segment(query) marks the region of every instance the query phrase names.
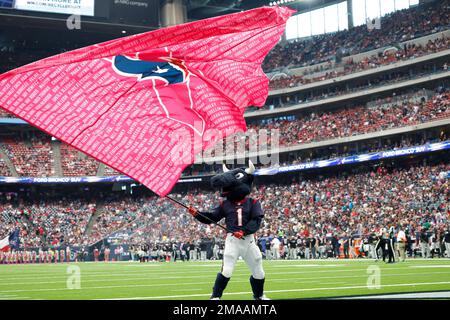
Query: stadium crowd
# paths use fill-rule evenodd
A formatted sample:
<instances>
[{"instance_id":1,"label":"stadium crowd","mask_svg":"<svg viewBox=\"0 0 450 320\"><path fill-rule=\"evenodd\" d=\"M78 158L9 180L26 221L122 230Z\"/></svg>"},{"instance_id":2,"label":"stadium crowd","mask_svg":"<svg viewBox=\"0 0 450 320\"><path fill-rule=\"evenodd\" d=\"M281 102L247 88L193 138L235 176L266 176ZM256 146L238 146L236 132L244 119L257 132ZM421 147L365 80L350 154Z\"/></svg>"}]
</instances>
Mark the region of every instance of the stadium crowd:
<instances>
[{"instance_id":1,"label":"stadium crowd","mask_svg":"<svg viewBox=\"0 0 450 320\"><path fill-rule=\"evenodd\" d=\"M49 142L50 139L45 139L45 133L30 137L25 144L19 137L8 137L3 139L3 151L10 159L18 175L23 176L50 176L55 174L53 163L54 159L52 156L53 151Z\"/></svg>"},{"instance_id":2,"label":"stadium crowd","mask_svg":"<svg viewBox=\"0 0 450 320\"><path fill-rule=\"evenodd\" d=\"M153 198L139 198L141 199L129 198L122 199L112 196L107 197L109 198L105 198L102 205L100 205L99 214L96 219L90 232L90 241L97 241L117 230L119 230L138 218L148 216L152 211L155 212L156 206Z\"/></svg>"},{"instance_id":3,"label":"stadium crowd","mask_svg":"<svg viewBox=\"0 0 450 320\"><path fill-rule=\"evenodd\" d=\"M361 238L367 243L372 233L378 234L382 227L407 225L413 242L419 243L418 233L425 227L430 234L430 245L443 240L442 236L449 226L450 212L449 200L450 192L448 179L442 179L442 172L448 172L450 166L446 164L433 166L414 166L407 168L393 170L381 167L360 173L325 177L321 176L286 185L257 185L252 196L261 200L265 211L265 224L259 234L261 238L279 238L280 242L279 252L274 257L284 257L282 243L287 243L293 236L301 247L310 238L318 239L317 244L330 245L331 238L337 237L338 241L346 237ZM139 224L139 220L133 223L137 227L129 241L137 243L148 241L155 243L164 240L164 236L188 243L201 240L200 235L214 234L220 238L223 234L222 230L190 222L190 218L182 210L172 214L162 215ZM202 209L211 208L218 196L200 191L196 191L178 196L183 203L189 203ZM163 212L165 206L159 206Z\"/></svg>"},{"instance_id":4,"label":"stadium crowd","mask_svg":"<svg viewBox=\"0 0 450 320\"><path fill-rule=\"evenodd\" d=\"M450 170L450 165L445 162L438 165L414 165L402 168L376 166L370 169L362 169L358 172L309 177L285 184L256 185L252 196L261 200L265 213L264 224L258 234L262 250L268 259L289 258L340 257L342 241L350 240L359 242L357 255L370 254L364 244L373 244L381 229L391 227L407 229L412 254L420 252L422 243L421 232L426 229L428 241L424 258L434 254L442 256L444 251L440 250L440 244L444 244L444 235L450 225L450 190L447 175ZM37 230L22 228L22 242L26 248L44 246L54 248L63 244L67 246L86 246L118 231L129 235L122 243L131 245L138 257L146 247L147 252L158 250L169 252L167 248L193 247L195 251L207 253L192 254L201 258L217 258L220 252L224 231L213 226L200 224L193 220L185 210L165 199L154 197L128 198L124 196L116 199L105 198L105 203L97 205L84 201L52 201L18 207L2 204L2 225L8 225L10 231L19 223L24 224L26 218ZM179 200L203 210L208 210L218 203L218 194L203 190L194 190L173 195ZM87 222L97 209L99 213L90 232L84 233ZM0 237L5 235L7 228L1 230ZM5 216L11 220L9 225ZM295 249L289 254L289 248Z\"/></svg>"},{"instance_id":5,"label":"stadium crowd","mask_svg":"<svg viewBox=\"0 0 450 320\"><path fill-rule=\"evenodd\" d=\"M248 133L233 136L234 145L228 143L232 140L227 140L221 145L216 146L216 149L208 152L213 156L238 150L240 144L245 144L246 150L249 150L250 146L261 148L268 148L274 145L273 138L278 136L278 145L282 147L300 145L306 143L347 137L407 126L415 125L431 121L448 118L450 114L450 92L442 87L437 89L435 93L425 90L418 90L399 95L394 94L388 97L368 102L365 106L348 107L330 111L306 111L300 115L261 120L247 125ZM265 134L268 139L261 139Z\"/></svg>"},{"instance_id":6,"label":"stadium crowd","mask_svg":"<svg viewBox=\"0 0 450 320\"><path fill-rule=\"evenodd\" d=\"M327 86L315 88L313 91L309 90L297 92L295 90L281 96L269 96L264 106L260 108L254 107L249 107L246 112L251 112L261 110L272 110L278 108L289 107L295 105L299 105L316 102L327 103L326 99L334 98L357 93L367 96L367 91L375 89L384 86L396 84L401 84L407 81L418 79L440 74L448 71L448 66L445 62L444 64L421 65L418 69L412 69L402 70L396 69L390 73L378 75L368 78L359 78L344 82L334 84L330 87ZM318 103L313 104L318 106Z\"/></svg>"},{"instance_id":7,"label":"stadium crowd","mask_svg":"<svg viewBox=\"0 0 450 320\"><path fill-rule=\"evenodd\" d=\"M330 62L325 66L317 66L308 70L304 71L302 75L293 75L289 76L285 74L270 81L269 85L271 89L289 88L334 78L370 69L376 68L401 61L417 58L426 55L442 51L450 48L450 38L443 36L434 40L429 40L424 47L420 44L406 44L400 49L394 47L389 50L386 50L365 58L358 62L354 62L353 59L346 60L342 65ZM314 72L319 75L314 76ZM313 75L309 76L312 72Z\"/></svg>"},{"instance_id":8,"label":"stadium crowd","mask_svg":"<svg viewBox=\"0 0 450 320\"><path fill-rule=\"evenodd\" d=\"M0 176L11 176L11 174L9 168L4 160L5 159L0 158Z\"/></svg>"},{"instance_id":9,"label":"stadium crowd","mask_svg":"<svg viewBox=\"0 0 450 320\"><path fill-rule=\"evenodd\" d=\"M61 164L63 176L96 176L99 164L96 160L82 153L68 145L64 143L60 143Z\"/></svg>"},{"instance_id":10,"label":"stadium crowd","mask_svg":"<svg viewBox=\"0 0 450 320\"><path fill-rule=\"evenodd\" d=\"M448 118L450 114L450 91L446 90L435 95L428 100L423 96L415 94L398 97L390 97L378 100L369 107L365 106L339 109L335 111L323 112L311 112L292 120L273 121L264 125L248 125L248 129L259 130L263 129L272 130L276 129L280 131L279 140L279 146L290 146L308 142L339 138L394 128L418 124L439 119Z\"/></svg>"},{"instance_id":11,"label":"stadium crowd","mask_svg":"<svg viewBox=\"0 0 450 320\"><path fill-rule=\"evenodd\" d=\"M412 136L407 135L401 135L384 139L380 139L376 138L359 142L355 148L351 148L348 146L332 145L325 148L317 148L302 150L296 152L292 152L285 158L280 158L276 165L282 166L286 166L323 160L335 159L339 157L346 157L364 154L368 154L385 151L393 151L401 149L421 146L429 144L448 141L450 138L450 128L443 128L434 132L427 131L419 132ZM211 164L204 163L192 165L186 168L183 173L184 176L195 176L212 175L221 172L222 168L222 164ZM269 162L267 165L260 164L258 168L265 168L274 167L274 163Z\"/></svg>"},{"instance_id":12,"label":"stadium crowd","mask_svg":"<svg viewBox=\"0 0 450 320\"><path fill-rule=\"evenodd\" d=\"M66 245L83 245L88 244L89 240L84 235L88 221L96 209L96 203L77 200L69 200L63 197L61 200L47 200L31 202L21 200L18 204L13 204L4 198L0 207L3 216L2 227L0 234L0 239L16 228L20 228L24 247L42 247L51 246L56 247L63 243ZM10 193L1 196L7 197L11 200L14 195Z\"/></svg>"},{"instance_id":13,"label":"stadium crowd","mask_svg":"<svg viewBox=\"0 0 450 320\"><path fill-rule=\"evenodd\" d=\"M449 0L435 1L412 8L395 12L386 16L381 19L382 29L368 30L366 25L356 27L335 33L315 36L308 40L302 39L289 42L285 44L281 44L275 47L266 58L263 65L264 70L269 71L286 67L296 67L312 65L333 60L337 54L342 56L351 55L396 44L422 36L448 29L450 25L449 15L447 14L449 5Z\"/></svg>"}]
</instances>

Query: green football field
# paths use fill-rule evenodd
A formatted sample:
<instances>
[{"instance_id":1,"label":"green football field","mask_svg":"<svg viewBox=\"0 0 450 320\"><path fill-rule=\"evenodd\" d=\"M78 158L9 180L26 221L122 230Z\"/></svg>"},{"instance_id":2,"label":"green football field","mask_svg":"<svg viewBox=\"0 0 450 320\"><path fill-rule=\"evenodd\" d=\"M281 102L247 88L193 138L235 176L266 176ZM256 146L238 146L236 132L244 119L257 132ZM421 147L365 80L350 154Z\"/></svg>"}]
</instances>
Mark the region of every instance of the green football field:
<instances>
[{"instance_id":1,"label":"green football field","mask_svg":"<svg viewBox=\"0 0 450 320\"><path fill-rule=\"evenodd\" d=\"M198 262L154 263L102 263L11 265L0 265L0 299L6 300L29 299L181 299L187 300L198 299L208 299L216 274L220 269L221 261L209 262ZM401 263L387 264L370 260L352 260L264 261L266 275L266 295L272 299L315 298L412 292L441 291L450 290L450 259L433 259L427 260L417 259ZM249 272L244 262L239 261L223 298L228 299L252 299L249 282Z\"/></svg>"}]
</instances>

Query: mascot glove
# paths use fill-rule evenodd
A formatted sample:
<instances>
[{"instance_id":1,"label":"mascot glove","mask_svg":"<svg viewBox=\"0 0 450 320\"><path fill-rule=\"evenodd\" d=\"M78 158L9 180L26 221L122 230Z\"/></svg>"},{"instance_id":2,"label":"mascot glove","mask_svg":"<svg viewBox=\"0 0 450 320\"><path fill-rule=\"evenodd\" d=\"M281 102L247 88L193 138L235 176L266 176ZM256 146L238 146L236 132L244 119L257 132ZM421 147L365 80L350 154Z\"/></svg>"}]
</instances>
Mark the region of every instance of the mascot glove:
<instances>
[{"instance_id":1,"label":"mascot glove","mask_svg":"<svg viewBox=\"0 0 450 320\"><path fill-rule=\"evenodd\" d=\"M233 236L239 239L242 239L244 236L244 231L240 230L238 231L233 232Z\"/></svg>"},{"instance_id":2,"label":"mascot glove","mask_svg":"<svg viewBox=\"0 0 450 320\"><path fill-rule=\"evenodd\" d=\"M198 212L199 211L195 208L191 206L188 208L189 213L194 217L197 216Z\"/></svg>"}]
</instances>

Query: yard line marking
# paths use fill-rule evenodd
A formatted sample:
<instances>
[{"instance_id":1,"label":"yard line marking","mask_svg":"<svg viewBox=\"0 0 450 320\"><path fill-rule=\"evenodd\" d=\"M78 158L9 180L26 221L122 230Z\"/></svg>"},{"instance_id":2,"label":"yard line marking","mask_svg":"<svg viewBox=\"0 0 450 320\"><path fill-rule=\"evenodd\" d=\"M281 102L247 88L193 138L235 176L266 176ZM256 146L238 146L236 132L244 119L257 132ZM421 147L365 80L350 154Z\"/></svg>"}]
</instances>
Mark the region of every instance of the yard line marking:
<instances>
[{"instance_id":1,"label":"yard line marking","mask_svg":"<svg viewBox=\"0 0 450 320\"><path fill-rule=\"evenodd\" d=\"M190 285L188 286L197 285L208 285L212 283L210 280L206 282L199 282L177 283L166 283L152 284L130 285L104 286L98 287L83 287L79 290L88 289L105 289L120 288L143 287L175 286ZM45 291L64 291L69 290L66 288L50 288L46 289L40 289L18 290L0 291L3 292L25 292L40 291L38 292ZM278 278L270 279L270 282L281 282L292 281L292 279ZM232 283L247 283L248 279L244 280L236 280ZM301 283L313 283L320 282L320 280L316 280L314 281L305 281ZM181 291L190 291L196 289L185 289ZM123 280L126 281L127 279ZM302 281L297 281L300 282Z\"/></svg>"},{"instance_id":2,"label":"yard line marking","mask_svg":"<svg viewBox=\"0 0 450 320\"><path fill-rule=\"evenodd\" d=\"M92 273L88 271L81 270L82 274L83 272L83 277L96 277L94 278L103 277L123 277L124 273L109 273L106 271L99 273ZM175 272L165 271L167 272L151 273L145 273L151 276L165 275L172 274L183 274L186 276L178 278L184 278L190 274L190 273L194 274L198 274L198 271L188 272L178 271L180 272ZM10 277L6 275L5 277L0 277L0 284L4 284L1 282L13 279L13 280L28 279L35 279L37 275L32 276L14 277ZM41 279L48 279L63 278L67 278L67 275L65 275L65 269L63 273L62 271L60 275L37 276ZM131 272L127 271L127 274L131 275L135 274L137 276L142 276L143 271L135 272ZM217 269L216 271L209 271L212 273L217 273ZM197 277L202 277L201 275Z\"/></svg>"},{"instance_id":3,"label":"yard line marking","mask_svg":"<svg viewBox=\"0 0 450 320\"><path fill-rule=\"evenodd\" d=\"M125 269L129 267L135 267L140 266L140 264L127 262L63 262L65 263L39 264L41 263L25 264L17 264L13 265L7 264L0 264L1 275L12 274L22 274L30 267L35 267L37 268L43 266L50 269L64 267L70 265L76 265L81 266L86 265L90 268L92 267L99 268L110 267L116 269ZM294 265L300 265L304 262L314 261L319 266L327 266L328 262L338 263L337 267L344 267L346 263L357 262L365 263L372 262L372 260L358 259L359 260L333 259L328 259L324 260L264 260L266 268L274 267L270 263L281 263L287 265L291 264ZM191 263L200 263L204 265L208 264L220 266L221 264L217 260L209 261L204 261L180 262L180 264L185 264L188 266L195 266ZM149 262L144 266L160 267L164 267L168 265L174 265L174 263L158 262ZM412 261L423 261L432 263L436 261L418 258L413 260L407 260L407 262ZM244 261L238 260L236 265L245 265ZM6 268L14 266L15 271L5 270ZM48 272L42 272L34 273L33 271L33 275L40 274L48 274ZM95 272L95 271L91 273L102 273L101 271Z\"/></svg>"},{"instance_id":4,"label":"yard line marking","mask_svg":"<svg viewBox=\"0 0 450 320\"><path fill-rule=\"evenodd\" d=\"M366 269L350 269L346 268L341 270L332 269L334 270L325 270L303 271L288 271L282 273L284 274L310 274L325 273L348 272L366 272ZM163 279L182 279L188 276L191 278L203 278L205 275L197 276L189 276L190 272L178 271L171 272L166 270L165 272L151 273L153 272L146 273L150 276L183 274L185 276L181 276L157 277ZM84 278L89 277L121 277L125 274L121 273L108 273L107 271L101 272L94 272L84 271L81 269ZM0 284L5 284L1 281L14 280L35 279L36 275L25 277L10 277L6 274L5 277L0 276ZM40 276L39 279L53 279L58 278L66 279L65 271L60 275L50 275L46 277ZM385 269L385 271L394 270L404 270L406 267L393 267ZM127 271L127 274L135 274L138 276L142 276L142 271L136 272ZM236 272L235 275L247 275L247 273L240 273ZM216 274L215 270L208 271L203 272L210 272ZM199 272L193 271L191 272L196 274ZM265 268L266 270L270 270L270 268ZM276 269L276 266L273 267Z\"/></svg>"},{"instance_id":5,"label":"yard line marking","mask_svg":"<svg viewBox=\"0 0 450 320\"><path fill-rule=\"evenodd\" d=\"M117 277L123 276L123 272L121 273L108 273L107 270L103 271L94 271L96 272L87 271L80 267L85 277L102 277L119 276ZM0 280L19 279L24 279L28 278L35 279L37 275L48 275L50 276L44 277L38 277L41 278L47 278L54 279L57 275L49 275L49 272L43 273L34 273L27 276L16 277L12 277L8 274L0 274ZM160 270L157 272L148 272L148 274L153 275L181 274L186 275L191 273L194 274L198 274L198 271L176 271ZM138 271L127 271L126 270L127 274L131 274L142 275L142 270ZM66 278L65 271L66 273L66 268L60 271L62 273L60 277ZM212 270L211 271L207 270L206 272L216 273L216 271ZM150 271L157 271L159 270L147 270ZM222 265L217 265L218 268ZM243 268L246 265L242 265ZM18 272L16 272L22 274L24 273Z\"/></svg>"},{"instance_id":6,"label":"yard line marking","mask_svg":"<svg viewBox=\"0 0 450 320\"><path fill-rule=\"evenodd\" d=\"M329 265L325 265L311 264L295 264L291 265L287 265L277 266L277 268L287 268L304 267L337 267L341 267L348 266L344 264L340 265L333 264Z\"/></svg>"},{"instance_id":7,"label":"yard line marking","mask_svg":"<svg viewBox=\"0 0 450 320\"><path fill-rule=\"evenodd\" d=\"M169 290L174 292L187 291L182 289L181 289L178 289L174 290ZM189 289L189 291L200 291L204 289L198 289L192 288L194 289Z\"/></svg>"},{"instance_id":8,"label":"yard line marking","mask_svg":"<svg viewBox=\"0 0 450 320\"><path fill-rule=\"evenodd\" d=\"M138 265L129 265L126 267L147 267L145 268L150 267L160 267L159 265L151 264L140 264Z\"/></svg>"},{"instance_id":9,"label":"yard line marking","mask_svg":"<svg viewBox=\"0 0 450 320\"><path fill-rule=\"evenodd\" d=\"M144 273L150 277L159 275L163 275L162 279L184 279L190 272L182 271L178 271L152 272L148 272L149 270ZM317 270L304 272L300 271L293 271L283 272L286 274L314 274L318 276L321 273L341 272L339 273L350 272L365 272L365 269L347 269L331 270ZM85 278L90 278L94 277L97 279L107 277L123 277L123 273L94 272L84 271L82 276ZM36 279L36 275L25 277L27 276L15 277L10 277L10 275L4 275L0 274L0 285L8 285L7 281L16 280ZM40 275L39 279L60 279L65 281L67 276L65 274L55 275L45 277ZM401 268L396 267L384 269L387 271L394 270L405 270L405 267L415 267L413 266L408 266L406 262ZM140 279L142 276L142 271L136 272L128 271L126 272L131 276L137 275L136 279ZM266 270L278 267L275 265L268 265L270 266L265 266ZM427 266L422 264L422 269L433 268L433 265ZM248 274L236 272L235 275L238 276L242 275L243 276ZM192 278L202 278L205 276L189 276ZM184 276L180 277L172 276L178 274L183 274ZM122 267L122 265L115 265L115 267ZM435 262L433 261L427 260L427 262ZM103 266L107 266L109 264L103 264ZM211 270L212 274L216 271ZM210 272L210 269L204 272ZM168 277L164 277L165 275L169 275ZM150 270L152 271L159 271L157 270Z\"/></svg>"},{"instance_id":10,"label":"yard line marking","mask_svg":"<svg viewBox=\"0 0 450 320\"><path fill-rule=\"evenodd\" d=\"M305 284L320 283L320 280L316 280L302 281L300 279L296 281L293 281L293 279L285 279L282 281L275 281L278 282L284 282L289 281L289 282Z\"/></svg>"},{"instance_id":11,"label":"yard line marking","mask_svg":"<svg viewBox=\"0 0 450 320\"><path fill-rule=\"evenodd\" d=\"M93 266L104 267L114 267L114 270L126 269L128 267L136 267L142 265L128 264L128 265L115 262L116 263L108 262L110 263L89 264L89 262L85 262L83 263L73 263L51 264L38 264L16 265L0 265L0 271L2 267L14 266L17 270L15 271L2 270L0 274L0 280L3 276L8 277L14 274L21 274L19 275L27 274L26 270L21 267L37 266L54 267L63 267L69 265L79 265L81 268L83 264L87 264L89 268ZM302 264L302 260L265 260L265 269L281 267L285 268L303 266L306 264ZM148 271L151 272L156 272L160 271L155 269L161 266L161 269L167 266L175 266L175 264L160 263L156 264L149 263L141 267L150 267ZM328 261L323 261L324 264L314 264L314 265L323 267L332 266L336 266L336 268L343 268L349 265L344 264L332 265L326 264ZM420 261L433 263L438 261L422 259L416 259L412 260L407 260L405 264L420 260ZM93 275L97 274L100 275L104 274L104 271L84 271ZM49 272L34 272L29 276L44 275L49 274ZM204 264L204 266L219 266L222 264L217 264L217 261L211 261L210 264ZM180 264L184 264L187 266L197 266L188 262L180 262ZM245 266L244 261L238 261L237 267ZM374 262L371 260L357 260L362 262L369 263ZM276 265L280 262L293 263L282 265L284 266ZM142 271L127 271L127 273L139 273ZM338 260L333 260L329 259L329 262L340 262ZM353 260L342 260L341 262L349 262ZM116 273L110 275L122 275L122 273ZM189 273L189 271L185 272L177 272L179 273ZM207 260L202 263L209 263ZM429 266L424 265L424 268Z\"/></svg>"},{"instance_id":12,"label":"yard line marking","mask_svg":"<svg viewBox=\"0 0 450 320\"><path fill-rule=\"evenodd\" d=\"M428 266L422 265L419 265L415 266L409 266L409 268L450 268L450 265L436 265Z\"/></svg>"},{"instance_id":13,"label":"yard line marking","mask_svg":"<svg viewBox=\"0 0 450 320\"><path fill-rule=\"evenodd\" d=\"M0 295L0 300L14 300L29 299L29 297L23 297L16 295Z\"/></svg>"},{"instance_id":14,"label":"yard line marking","mask_svg":"<svg viewBox=\"0 0 450 320\"><path fill-rule=\"evenodd\" d=\"M80 282L82 286L80 290L103 289L127 288L140 287L148 287L171 286L192 285L207 284L211 284L211 281L205 282L186 282L168 283L146 284L121 285L101 286L93 286L83 287L83 281ZM319 282L324 279L334 279L357 278L367 278L366 274L362 275L340 276L327 277L323 277L317 278L318 277L301 278L293 279L279 278L267 279L267 282L282 282L291 281L297 280L296 283L310 283L303 280L314 280L314 282ZM40 289L32 289L24 290L26 289L12 290L4 290L0 291L0 293L28 292L32 292L36 291L38 292L49 291L66 291L70 289L64 288L42 288ZM383 275L383 277L402 276L408 276L412 275L417 276L424 275L428 275L428 273L402 273L400 274L395 274ZM248 279L243 280L234 280L233 283L247 283ZM432 273L435 274L449 274L446 272L440 272L438 273ZM123 279L123 281L127 281L130 279Z\"/></svg>"},{"instance_id":15,"label":"yard line marking","mask_svg":"<svg viewBox=\"0 0 450 320\"><path fill-rule=\"evenodd\" d=\"M448 291L444 292L440 291L434 292L426 292L408 293L388 294L390 293L378 295L359 296L345 297L341 297L335 299L337 300L349 299L353 300L358 299L356 300L363 299L450 299L450 292Z\"/></svg>"},{"instance_id":16,"label":"yard line marking","mask_svg":"<svg viewBox=\"0 0 450 320\"><path fill-rule=\"evenodd\" d=\"M143 277L130 277L118 279L82 280L82 283L97 282L111 282L130 281L147 280L152 281L156 279L146 276ZM10 285L28 285L47 284L51 284L66 283L66 277L65 277L59 281L50 281L28 282L16 282L2 283L3 286ZM346 276L345 275L326 277L318 275L312 277L296 278L300 280L317 279L336 279L360 277L368 277L364 269L364 274L360 275L356 275ZM405 273L390 274L386 274L383 276L399 276L414 275L418 276L423 275L429 275L429 273L422 273L418 272L410 273L403 272ZM188 277L158 277L157 279L160 280L185 279ZM248 276L249 272L245 273L233 273L234 277L244 276ZM448 272L433 272L433 274L448 274ZM314 272L298 272L298 274L310 274ZM190 278L205 278L205 275L201 275L203 276L189 277ZM268 278L269 282L274 279ZM292 278L285 280L288 281L292 280ZM182 282L176 284L184 284ZM284 275L288 273L283 272ZM0 291L0 293L5 291Z\"/></svg>"},{"instance_id":17,"label":"yard line marking","mask_svg":"<svg viewBox=\"0 0 450 320\"><path fill-rule=\"evenodd\" d=\"M315 291L336 290L359 289L364 288L368 289L366 285L364 286L352 286L334 287L312 288L295 289L277 290L270 290L264 292L266 293L275 293L298 292ZM210 296L210 293L206 294L176 295L167 296L145 297L114 298L108 299L95 299L98 300L136 300L165 299L184 298L197 297ZM414 286L429 285L446 284L450 284L450 280L445 282L428 282L418 283L398 284L380 285L380 287L403 287ZM251 292L230 292L225 295L239 295L252 294Z\"/></svg>"},{"instance_id":18,"label":"yard line marking","mask_svg":"<svg viewBox=\"0 0 450 320\"><path fill-rule=\"evenodd\" d=\"M223 265L221 263L219 264L203 264L196 265L194 264L188 266L199 267L215 267Z\"/></svg>"}]
</instances>

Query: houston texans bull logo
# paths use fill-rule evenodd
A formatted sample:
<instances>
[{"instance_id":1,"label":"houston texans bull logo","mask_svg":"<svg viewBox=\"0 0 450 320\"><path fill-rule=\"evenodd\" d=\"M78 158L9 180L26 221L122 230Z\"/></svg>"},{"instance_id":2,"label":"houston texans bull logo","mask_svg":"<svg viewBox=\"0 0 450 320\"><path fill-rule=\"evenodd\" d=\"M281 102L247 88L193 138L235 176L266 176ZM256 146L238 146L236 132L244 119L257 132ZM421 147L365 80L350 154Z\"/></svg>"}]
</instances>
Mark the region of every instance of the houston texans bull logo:
<instances>
[{"instance_id":1,"label":"houston texans bull logo","mask_svg":"<svg viewBox=\"0 0 450 320\"><path fill-rule=\"evenodd\" d=\"M123 76L134 77L139 81L148 81L150 85L155 91L158 101L168 118L186 125L200 135L203 134L205 127L205 121L193 108L193 104L189 84L192 75L185 66L183 61L175 58L163 58L160 60L168 60L159 62L147 61L120 55L116 56L112 59L112 65L115 72ZM160 89L170 85L176 86L169 96L160 94Z\"/></svg>"}]
</instances>

